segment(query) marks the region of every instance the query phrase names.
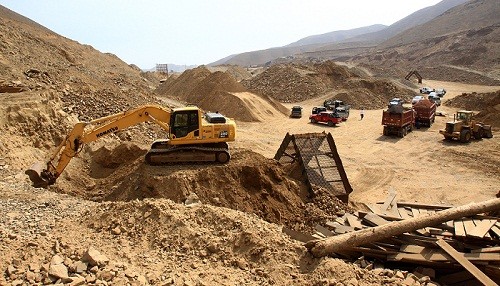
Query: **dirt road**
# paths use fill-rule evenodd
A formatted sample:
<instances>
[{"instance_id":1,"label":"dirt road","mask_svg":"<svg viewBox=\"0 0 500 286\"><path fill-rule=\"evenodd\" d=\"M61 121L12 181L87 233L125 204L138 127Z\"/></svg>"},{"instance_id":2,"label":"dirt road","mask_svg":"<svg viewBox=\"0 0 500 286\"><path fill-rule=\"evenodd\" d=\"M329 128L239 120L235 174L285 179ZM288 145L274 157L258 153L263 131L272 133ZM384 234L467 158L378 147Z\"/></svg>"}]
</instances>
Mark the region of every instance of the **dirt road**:
<instances>
[{"instance_id":1,"label":"dirt road","mask_svg":"<svg viewBox=\"0 0 500 286\"><path fill-rule=\"evenodd\" d=\"M278 114L266 115L262 123L239 123L237 140L232 146L251 149L268 157L273 157L286 133L295 134L313 132L331 132L334 138L347 173L354 190L350 197L352 202L376 202L384 199L391 187L397 191L399 200L432 203L460 204L488 199L495 195L500 188L500 140L498 135L491 139L475 141L465 145L454 142L445 142L439 132L456 110L442 106L437 109L448 113L448 117L436 117L436 122L432 127L418 129L408 134L405 138L387 137L382 134L381 118L382 110L366 110L364 119L360 121L359 110L351 110L350 118L336 127L309 123L308 116L313 106L322 104L322 100L317 99L286 105L288 107L298 104L303 106L304 116L299 119L294 119ZM485 92L498 90L500 87L477 86L446 82L426 81L423 84L437 88L443 87L448 91L443 101L465 92Z\"/></svg>"}]
</instances>

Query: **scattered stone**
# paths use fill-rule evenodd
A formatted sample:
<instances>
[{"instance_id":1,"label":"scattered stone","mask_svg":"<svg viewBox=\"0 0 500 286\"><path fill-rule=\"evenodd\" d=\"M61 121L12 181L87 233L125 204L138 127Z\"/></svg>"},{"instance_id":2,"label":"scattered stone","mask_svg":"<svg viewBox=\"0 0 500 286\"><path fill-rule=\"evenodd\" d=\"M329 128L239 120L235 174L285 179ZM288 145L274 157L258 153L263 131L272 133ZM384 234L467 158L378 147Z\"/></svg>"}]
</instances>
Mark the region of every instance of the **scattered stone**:
<instances>
[{"instance_id":1,"label":"scattered stone","mask_svg":"<svg viewBox=\"0 0 500 286\"><path fill-rule=\"evenodd\" d=\"M99 252L99 251L92 247L90 247L84 254L82 258L82 261L87 262L92 266L105 266L109 261L109 259L104 255Z\"/></svg>"}]
</instances>

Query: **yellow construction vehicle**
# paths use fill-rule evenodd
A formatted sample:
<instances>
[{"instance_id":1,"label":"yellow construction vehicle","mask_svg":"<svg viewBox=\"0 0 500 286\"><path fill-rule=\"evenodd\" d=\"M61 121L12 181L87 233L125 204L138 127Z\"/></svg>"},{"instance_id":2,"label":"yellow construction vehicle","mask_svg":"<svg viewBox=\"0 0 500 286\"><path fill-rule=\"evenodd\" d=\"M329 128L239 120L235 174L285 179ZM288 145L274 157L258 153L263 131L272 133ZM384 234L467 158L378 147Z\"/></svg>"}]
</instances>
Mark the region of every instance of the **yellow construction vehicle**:
<instances>
[{"instance_id":1,"label":"yellow construction vehicle","mask_svg":"<svg viewBox=\"0 0 500 286\"><path fill-rule=\"evenodd\" d=\"M479 122L473 119L473 112L471 111L459 110L454 116L454 120L446 123L446 128L439 131L440 134L444 135L446 140L458 139L461 143L469 143L472 137L478 140L484 138L491 138L493 137L491 125L487 125L481 122Z\"/></svg>"},{"instance_id":2,"label":"yellow construction vehicle","mask_svg":"<svg viewBox=\"0 0 500 286\"><path fill-rule=\"evenodd\" d=\"M47 163L38 162L25 172L36 187L44 187L54 184L72 158L78 154L86 143L95 141L105 136L143 122L152 122L157 124L167 131L167 138L154 141L145 158L146 162L151 165L159 165L180 162L213 162L226 163L231 159L227 142L235 141L236 124L233 120L224 116L217 112L213 113L206 113L194 106L170 109L155 105L145 105L123 112L101 118L88 122L81 122L77 123L56 150Z\"/></svg>"}]
</instances>

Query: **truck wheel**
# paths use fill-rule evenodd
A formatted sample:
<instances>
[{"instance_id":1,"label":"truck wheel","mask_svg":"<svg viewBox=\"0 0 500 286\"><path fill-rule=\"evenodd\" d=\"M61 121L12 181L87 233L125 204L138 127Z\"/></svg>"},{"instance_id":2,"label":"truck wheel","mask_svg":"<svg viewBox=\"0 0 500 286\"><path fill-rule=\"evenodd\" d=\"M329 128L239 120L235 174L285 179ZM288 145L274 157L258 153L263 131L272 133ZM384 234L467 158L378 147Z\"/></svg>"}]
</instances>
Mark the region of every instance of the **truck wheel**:
<instances>
[{"instance_id":1,"label":"truck wheel","mask_svg":"<svg viewBox=\"0 0 500 286\"><path fill-rule=\"evenodd\" d=\"M327 122L328 126L332 127L336 124L331 121L328 121L328 124Z\"/></svg>"},{"instance_id":2,"label":"truck wheel","mask_svg":"<svg viewBox=\"0 0 500 286\"><path fill-rule=\"evenodd\" d=\"M399 130L398 132L398 136L401 138L405 137L404 136L404 131L403 130Z\"/></svg>"},{"instance_id":3,"label":"truck wheel","mask_svg":"<svg viewBox=\"0 0 500 286\"><path fill-rule=\"evenodd\" d=\"M477 140L481 140L484 136L484 131L482 127L479 127L478 131L474 133L474 138Z\"/></svg>"},{"instance_id":4,"label":"truck wheel","mask_svg":"<svg viewBox=\"0 0 500 286\"><path fill-rule=\"evenodd\" d=\"M469 143L471 139L471 134L470 130L462 130L460 134L460 142L465 143Z\"/></svg>"},{"instance_id":5,"label":"truck wheel","mask_svg":"<svg viewBox=\"0 0 500 286\"><path fill-rule=\"evenodd\" d=\"M317 121L313 118L311 118L310 121L312 123L316 123Z\"/></svg>"},{"instance_id":6,"label":"truck wheel","mask_svg":"<svg viewBox=\"0 0 500 286\"><path fill-rule=\"evenodd\" d=\"M388 132L387 128L384 126L383 131L383 135L388 136L389 135Z\"/></svg>"}]
</instances>

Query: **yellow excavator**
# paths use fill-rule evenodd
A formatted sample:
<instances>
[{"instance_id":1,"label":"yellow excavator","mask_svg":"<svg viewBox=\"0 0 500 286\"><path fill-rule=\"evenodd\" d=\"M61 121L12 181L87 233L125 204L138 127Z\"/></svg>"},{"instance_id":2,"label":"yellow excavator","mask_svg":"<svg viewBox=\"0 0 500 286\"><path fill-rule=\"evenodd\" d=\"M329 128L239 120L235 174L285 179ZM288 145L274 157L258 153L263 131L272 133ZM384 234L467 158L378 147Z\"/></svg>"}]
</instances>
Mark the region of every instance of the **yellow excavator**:
<instances>
[{"instance_id":1,"label":"yellow excavator","mask_svg":"<svg viewBox=\"0 0 500 286\"><path fill-rule=\"evenodd\" d=\"M169 109L156 105L145 105L130 110L90 121L76 123L71 131L61 143L47 162L38 162L25 171L35 187L46 187L55 183L72 158L78 154L86 143L95 141L105 136L143 122L152 122L157 124L167 131L167 138L154 141L144 160L151 165L159 165L184 162L211 162L226 163L231 159L227 142L235 140L236 126L235 121L217 112L204 112L196 106L190 106L179 108Z\"/></svg>"}]
</instances>

